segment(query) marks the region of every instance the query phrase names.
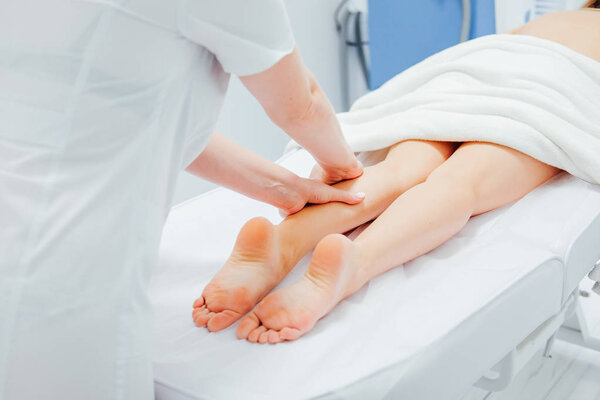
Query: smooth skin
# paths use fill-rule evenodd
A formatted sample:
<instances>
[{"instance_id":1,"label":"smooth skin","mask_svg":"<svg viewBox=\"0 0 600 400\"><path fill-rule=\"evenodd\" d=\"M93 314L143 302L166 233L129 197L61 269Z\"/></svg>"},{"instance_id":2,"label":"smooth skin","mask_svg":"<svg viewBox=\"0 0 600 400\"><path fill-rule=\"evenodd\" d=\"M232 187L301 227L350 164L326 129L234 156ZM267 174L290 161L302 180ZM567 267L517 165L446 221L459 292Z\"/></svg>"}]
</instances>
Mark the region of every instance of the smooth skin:
<instances>
[{"instance_id":1,"label":"smooth skin","mask_svg":"<svg viewBox=\"0 0 600 400\"><path fill-rule=\"evenodd\" d=\"M472 216L495 209L521 198L561 171L510 148L490 143L475 142L465 143L455 150L455 144L418 141L406 141L393 146L384 162L366 169L362 177L335 185L341 189L365 191L368 197L361 205L352 207L336 204L313 206L287 218L276 228L260 217L249 221L241 231L230 259L205 289L202 296L194 303L193 317L197 326L206 326L212 331L224 329L249 312L255 302L259 302L237 327L237 338L260 343L277 343L296 339L307 332L338 303L378 275L436 248L458 232ZM529 35L556 41L600 62L600 27L600 10L586 10L552 13L537 19L511 33ZM301 257L316 245L307 273L299 281L286 288L266 295L289 271ZM374 222L353 241L339 234L374 218Z\"/></svg>"},{"instance_id":2,"label":"smooth skin","mask_svg":"<svg viewBox=\"0 0 600 400\"><path fill-rule=\"evenodd\" d=\"M406 141L391 147L385 160L379 164L366 168L362 177L337 184L335 188L350 192L365 192L367 198L360 204L351 206L341 203L329 203L325 205L308 207L296 214L289 216L279 226L274 226L264 218L253 218L242 228L230 257L223 267L205 288L201 296L194 304L193 318L197 326L205 326L211 331L219 331L229 326L249 311L272 289L280 282L302 257L315 247L319 240L331 233L343 233L378 216L402 193L417 184L424 181L431 172L448 158L456 148L456 144L424 141Z\"/></svg>"},{"instance_id":3,"label":"smooth skin","mask_svg":"<svg viewBox=\"0 0 600 400\"><path fill-rule=\"evenodd\" d=\"M495 209L522 197L549 179L560 171L513 149L489 143L465 143L446 161L433 171L425 181L404 192L353 242L343 235L337 234L326 235L317 245L307 271L301 279L289 287L270 294L263 299L250 314L241 321L237 329L238 338L261 343L277 343L288 340L295 340L308 331L339 302L359 289L370 280L394 267L413 259L439 246L460 230L472 216ZM304 217L300 212L296 218ZM312 223L319 223L317 218Z\"/></svg>"},{"instance_id":4,"label":"smooth skin","mask_svg":"<svg viewBox=\"0 0 600 400\"><path fill-rule=\"evenodd\" d=\"M392 147L384 161L367 169L360 178L335 185L348 190L362 190L368 195L362 204L355 206L333 203L309 207L287 218L276 227L263 218L253 218L242 228L229 260L205 288L201 297L194 302L193 318L197 326L205 326L211 331L219 331L231 325L259 304L238 326L237 337L254 342L271 343L296 339L308 331L341 300L355 292L372 278L435 248L450 238L464 226L470 217L502 206L522 197L560 171L513 149L489 143L464 143L455 151L457 144L440 142L406 141ZM287 288L267 295L308 251L316 247L307 272L300 281ZM374 218L374 222L353 242L340 234Z\"/></svg>"}]
</instances>

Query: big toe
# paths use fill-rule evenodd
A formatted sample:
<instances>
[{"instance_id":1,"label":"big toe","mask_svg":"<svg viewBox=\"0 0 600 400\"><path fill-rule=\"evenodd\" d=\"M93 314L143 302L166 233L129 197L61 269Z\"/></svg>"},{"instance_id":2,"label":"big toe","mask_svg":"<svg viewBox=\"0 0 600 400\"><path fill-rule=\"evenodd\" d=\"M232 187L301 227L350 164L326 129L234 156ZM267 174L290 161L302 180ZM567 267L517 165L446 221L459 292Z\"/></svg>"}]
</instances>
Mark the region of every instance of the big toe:
<instances>
[{"instance_id":1,"label":"big toe","mask_svg":"<svg viewBox=\"0 0 600 400\"><path fill-rule=\"evenodd\" d=\"M282 341L284 340L287 341L292 341L297 339L302 335L302 331L298 330L300 329L286 327L279 332L279 336Z\"/></svg>"},{"instance_id":2,"label":"big toe","mask_svg":"<svg viewBox=\"0 0 600 400\"><path fill-rule=\"evenodd\" d=\"M207 329L211 332L216 332L224 329L230 326L235 322L243 315L238 312L233 310L223 310L223 311L216 313L207 321L206 325Z\"/></svg>"},{"instance_id":3,"label":"big toe","mask_svg":"<svg viewBox=\"0 0 600 400\"><path fill-rule=\"evenodd\" d=\"M197 309L196 307L192 313L192 315L195 325L199 327L203 327L207 325L208 322L214 314L209 310L205 307L203 306L198 308Z\"/></svg>"},{"instance_id":4,"label":"big toe","mask_svg":"<svg viewBox=\"0 0 600 400\"><path fill-rule=\"evenodd\" d=\"M200 297L194 301L193 306L193 308L198 308L202 307L205 303L205 300L203 296Z\"/></svg>"}]
</instances>

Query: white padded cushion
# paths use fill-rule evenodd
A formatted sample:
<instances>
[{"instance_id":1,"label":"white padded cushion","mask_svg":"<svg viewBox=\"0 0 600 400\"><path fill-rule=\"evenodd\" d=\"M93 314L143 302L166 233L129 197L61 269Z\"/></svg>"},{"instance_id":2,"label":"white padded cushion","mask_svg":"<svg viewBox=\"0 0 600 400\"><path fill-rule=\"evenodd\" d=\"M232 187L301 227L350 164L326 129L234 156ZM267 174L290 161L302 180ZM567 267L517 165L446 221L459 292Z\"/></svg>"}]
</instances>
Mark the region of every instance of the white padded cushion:
<instances>
[{"instance_id":1,"label":"white padded cushion","mask_svg":"<svg viewBox=\"0 0 600 400\"><path fill-rule=\"evenodd\" d=\"M589 221L600 215L600 190L565 173L514 204L472 219L461 232L441 247L374 280L342 303L309 333L296 342L263 346L235 340L235 326L219 333L210 334L204 329L195 328L191 319L191 304L227 257L240 227L251 217L262 215L277 223L280 219L275 209L226 190L214 191L187 202L173 209L164 232L160 265L153 281L151 294L156 313L155 387L158 399L242 398L249 399L339 398L375 398L384 396L425 399L452 398L460 394L542 322L560 309L565 281L564 257L569 246L589 230ZM307 174L313 162L305 151L297 151L281 160L283 165L301 174ZM286 286L299 277L308 262L306 257L280 286ZM578 282L589 269L572 278ZM591 253L598 251L594 248L582 250Z\"/></svg>"}]
</instances>

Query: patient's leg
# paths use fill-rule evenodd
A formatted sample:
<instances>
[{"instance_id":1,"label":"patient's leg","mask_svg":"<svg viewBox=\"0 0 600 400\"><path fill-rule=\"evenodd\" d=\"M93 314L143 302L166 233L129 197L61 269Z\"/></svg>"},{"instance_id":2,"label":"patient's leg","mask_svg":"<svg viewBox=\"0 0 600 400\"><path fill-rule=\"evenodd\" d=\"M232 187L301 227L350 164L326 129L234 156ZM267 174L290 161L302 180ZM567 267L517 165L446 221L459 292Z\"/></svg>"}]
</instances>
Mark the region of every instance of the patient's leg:
<instances>
[{"instance_id":1,"label":"patient's leg","mask_svg":"<svg viewBox=\"0 0 600 400\"><path fill-rule=\"evenodd\" d=\"M335 186L355 192L361 191L367 194L362 204L349 206L338 202L309 207L287 218L279 226L273 226L265 218L256 218L250 221L242 228L230 257L223 267L205 288L202 295L194 304L193 318L197 326L206 326L211 332L226 328L249 311L294 267L299 260L315 246L318 241L328 234L345 232L376 217L404 191L425 180L429 173L450 156L456 145L451 143L416 141L408 141L393 145L384 161L366 169L363 175L357 179L340 183Z\"/></svg>"},{"instance_id":2,"label":"patient's leg","mask_svg":"<svg viewBox=\"0 0 600 400\"><path fill-rule=\"evenodd\" d=\"M396 266L415 258L439 246L462 228L471 216L494 209L520 198L556 174L559 170L512 149L488 143L469 143L463 145L443 164L429 175L426 181L408 190L397 199L353 242L342 235L328 235L317 245L307 272L302 279L288 288L269 294L257 306L238 326L238 337L254 341L275 343L285 340L294 340L312 328L316 321L328 313L338 302L356 291L372 278Z\"/></svg>"}]
</instances>

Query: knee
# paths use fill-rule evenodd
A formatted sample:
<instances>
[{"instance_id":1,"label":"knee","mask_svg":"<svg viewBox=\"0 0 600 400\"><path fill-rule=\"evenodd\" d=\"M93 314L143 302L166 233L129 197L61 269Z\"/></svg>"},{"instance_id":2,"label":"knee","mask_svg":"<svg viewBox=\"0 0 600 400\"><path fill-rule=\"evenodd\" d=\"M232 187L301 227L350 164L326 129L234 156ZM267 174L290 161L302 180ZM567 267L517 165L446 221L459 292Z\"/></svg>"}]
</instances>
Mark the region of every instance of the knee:
<instances>
[{"instance_id":1,"label":"knee","mask_svg":"<svg viewBox=\"0 0 600 400\"><path fill-rule=\"evenodd\" d=\"M413 171L416 169L429 172L440 165L450 157L456 147L456 143L448 142L440 142L417 140L408 140L391 146L384 162L392 165L396 165L399 169L406 168L407 163Z\"/></svg>"},{"instance_id":2,"label":"knee","mask_svg":"<svg viewBox=\"0 0 600 400\"><path fill-rule=\"evenodd\" d=\"M443 165L430 173L424 183L443 198L449 201L454 201L456 205L469 210L475 210L478 200L478 191L469 174L462 171L451 170L443 167Z\"/></svg>"}]
</instances>

